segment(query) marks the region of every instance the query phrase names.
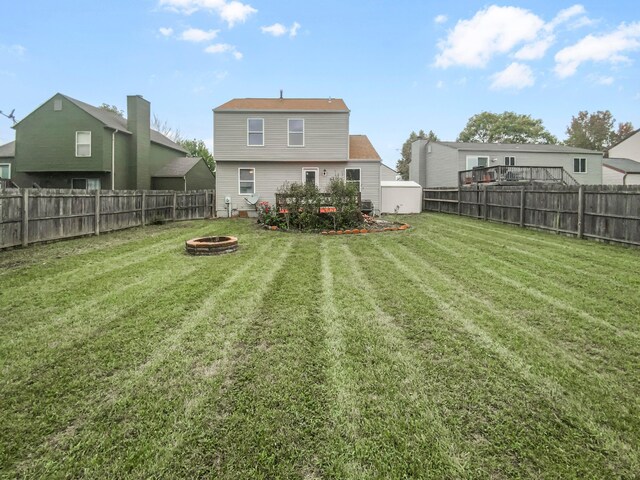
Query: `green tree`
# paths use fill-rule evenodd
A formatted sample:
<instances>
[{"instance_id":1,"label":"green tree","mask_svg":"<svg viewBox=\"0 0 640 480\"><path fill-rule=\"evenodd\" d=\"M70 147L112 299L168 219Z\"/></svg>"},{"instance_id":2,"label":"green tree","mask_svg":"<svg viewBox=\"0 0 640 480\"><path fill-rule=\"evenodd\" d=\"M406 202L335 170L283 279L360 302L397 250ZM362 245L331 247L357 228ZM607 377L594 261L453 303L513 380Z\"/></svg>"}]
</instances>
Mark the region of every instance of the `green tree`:
<instances>
[{"instance_id":1,"label":"green tree","mask_svg":"<svg viewBox=\"0 0 640 480\"><path fill-rule=\"evenodd\" d=\"M196 139L184 139L177 142L188 151L188 157L201 157L205 162L211 171L214 175L216 170L215 162L214 158L212 154L208 149L204 141Z\"/></svg>"},{"instance_id":2,"label":"green tree","mask_svg":"<svg viewBox=\"0 0 640 480\"><path fill-rule=\"evenodd\" d=\"M599 151L603 151L620 141L633 132L633 125L629 122L618 123L617 128L615 127L616 121L609 109L590 114L588 111L580 111L577 116L573 116L570 124L566 130L567 137L565 144L576 147L589 149Z\"/></svg>"},{"instance_id":3,"label":"green tree","mask_svg":"<svg viewBox=\"0 0 640 480\"><path fill-rule=\"evenodd\" d=\"M102 103L98 108L104 110L114 113L119 116L124 118L124 111L120 109L116 106L114 105L110 105L106 103Z\"/></svg>"},{"instance_id":4,"label":"green tree","mask_svg":"<svg viewBox=\"0 0 640 480\"><path fill-rule=\"evenodd\" d=\"M556 144L558 139L546 130L541 119L535 119L528 115L511 112L504 112L500 114L489 112L482 112L471 117L462 131L459 135L457 140L463 142L494 143L523 143L546 144Z\"/></svg>"},{"instance_id":5,"label":"green tree","mask_svg":"<svg viewBox=\"0 0 640 480\"><path fill-rule=\"evenodd\" d=\"M439 139L435 133L431 129L427 135L422 129L417 134L414 130L409 135L408 139L404 142L400 151L402 157L397 161L396 170L403 180L409 180L409 165L411 161L411 147L413 142L420 139L434 141L438 141Z\"/></svg>"}]
</instances>

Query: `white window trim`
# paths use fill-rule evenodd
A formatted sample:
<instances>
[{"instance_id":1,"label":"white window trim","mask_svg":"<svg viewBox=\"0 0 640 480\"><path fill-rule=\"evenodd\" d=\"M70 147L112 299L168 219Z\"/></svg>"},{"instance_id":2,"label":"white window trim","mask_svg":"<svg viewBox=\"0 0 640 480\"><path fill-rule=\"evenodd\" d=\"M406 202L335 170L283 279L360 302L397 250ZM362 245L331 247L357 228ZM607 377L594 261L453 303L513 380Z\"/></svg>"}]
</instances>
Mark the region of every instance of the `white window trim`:
<instances>
[{"instance_id":1,"label":"white window trim","mask_svg":"<svg viewBox=\"0 0 640 480\"><path fill-rule=\"evenodd\" d=\"M94 177L74 177L73 179L72 177L71 187L73 190L73 182L77 180L83 180L85 181L87 185L86 190L90 190L88 185L90 180L97 180L99 184L100 184L99 189L101 189L101 182L100 178Z\"/></svg>"},{"instance_id":2,"label":"white window trim","mask_svg":"<svg viewBox=\"0 0 640 480\"><path fill-rule=\"evenodd\" d=\"M587 158L585 157L574 157L573 160L573 169L572 169L574 174L579 174L579 175L588 173L588 167L587 169L588 163ZM583 171L575 171L575 161L576 159L580 160L584 159L585 166L585 170Z\"/></svg>"},{"instance_id":3,"label":"white window trim","mask_svg":"<svg viewBox=\"0 0 640 480\"><path fill-rule=\"evenodd\" d=\"M305 185L305 172L308 171L316 171L315 184L319 189L319 167L303 167L302 170L302 184Z\"/></svg>"},{"instance_id":4,"label":"white window trim","mask_svg":"<svg viewBox=\"0 0 640 480\"><path fill-rule=\"evenodd\" d=\"M351 180L347 180L347 170L357 170L359 171L358 190L360 193L362 190L362 172L360 167L345 167L345 183L355 183L355 182Z\"/></svg>"},{"instance_id":5,"label":"white window trim","mask_svg":"<svg viewBox=\"0 0 640 480\"><path fill-rule=\"evenodd\" d=\"M466 158L466 170L470 170L474 167L470 167L470 160L475 159L476 161L481 158L486 158L487 160L487 167L490 166L490 157L486 155L467 155Z\"/></svg>"},{"instance_id":6,"label":"white window trim","mask_svg":"<svg viewBox=\"0 0 640 480\"><path fill-rule=\"evenodd\" d=\"M8 179L3 177L3 179L8 180L12 179L11 178L11 170L12 164L10 163L0 163L0 167L3 167L8 166L9 170L8 169L9 173Z\"/></svg>"},{"instance_id":7,"label":"white window trim","mask_svg":"<svg viewBox=\"0 0 640 480\"><path fill-rule=\"evenodd\" d=\"M264 118L258 117L250 117L252 118L247 118L247 146L250 147L263 147L265 144L265 123ZM262 135L262 144L250 144L249 140L250 136L250 133L260 133L256 131L250 131L249 126L249 122L252 120L261 120L262 122L262 131L260 132Z\"/></svg>"},{"instance_id":8,"label":"white window trim","mask_svg":"<svg viewBox=\"0 0 640 480\"><path fill-rule=\"evenodd\" d=\"M249 196L254 195L257 190L256 186L257 176L257 169L254 167L239 167L238 170L238 195L243 196ZM241 193L240 186L240 170L253 170L254 174L253 184L254 188L253 189L253 193ZM244 182L249 182L245 180Z\"/></svg>"},{"instance_id":9,"label":"white window trim","mask_svg":"<svg viewBox=\"0 0 640 480\"><path fill-rule=\"evenodd\" d=\"M503 165L508 166L516 166L516 162L517 162L516 156L510 155L506 155L508 156L504 156L504 161ZM506 163L506 159L509 158L509 159L513 158L513 165L507 165Z\"/></svg>"},{"instance_id":10,"label":"white window trim","mask_svg":"<svg viewBox=\"0 0 640 480\"><path fill-rule=\"evenodd\" d=\"M91 131L76 131L76 138L75 147L76 145L75 151L76 157L84 158L91 157L92 149L92 136ZM79 155L78 152L78 134L80 134L81 133L88 133L89 135L89 154L87 155Z\"/></svg>"},{"instance_id":11,"label":"white window trim","mask_svg":"<svg viewBox=\"0 0 640 480\"><path fill-rule=\"evenodd\" d=\"M288 147L295 148L305 147L305 120L302 118L288 118L287 121L287 130L288 132L287 137L288 143ZM298 120L302 121L302 145L291 145L290 142L290 134L292 133L290 130L290 121L292 120ZM292 132L295 133L301 133L299 132Z\"/></svg>"}]
</instances>

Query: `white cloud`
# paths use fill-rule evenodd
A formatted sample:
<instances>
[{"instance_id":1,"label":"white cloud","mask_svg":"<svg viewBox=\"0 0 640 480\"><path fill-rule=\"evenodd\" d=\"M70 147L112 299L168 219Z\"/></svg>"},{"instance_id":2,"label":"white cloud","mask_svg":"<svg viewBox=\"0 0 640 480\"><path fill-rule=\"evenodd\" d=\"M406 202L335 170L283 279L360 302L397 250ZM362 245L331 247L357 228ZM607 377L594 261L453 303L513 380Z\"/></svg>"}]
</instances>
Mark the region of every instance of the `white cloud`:
<instances>
[{"instance_id":1,"label":"white cloud","mask_svg":"<svg viewBox=\"0 0 640 480\"><path fill-rule=\"evenodd\" d=\"M606 76L604 77L597 77L595 80L597 84L604 85L608 86L613 84L615 79L611 76Z\"/></svg>"},{"instance_id":2,"label":"white cloud","mask_svg":"<svg viewBox=\"0 0 640 480\"><path fill-rule=\"evenodd\" d=\"M544 25L544 21L536 15L527 10L516 7L501 7L493 5L478 12L469 20L460 20L449 33L446 39L439 42L438 46L441 51L436 57L435 65L442 68L458 65L470 67L484 67L494 55L511 51L517 45L535 40Z\"/></svg>"},{"instance_id":3,"label":"white cloud","mask_svg":"<svg viewBox=\"0 0 640 480\"><path fill-rule=\"evenodd\" d=\"M436 88L441 89L444 87L444 82L441 80L439 80L436 85Z\"/></svg>"},{"instance_id":4,"label":"white cloud","mask_svg":"<svg viewBox=\"0 0 640 480\"><path fill-rule=\"evenodd\" d=\"M199 29L194 28L190 28L182 32L180 38L185 41L196 42L210 41L216 38L220 30L209 30L207 31Z\"/></svg>"},{"instance_id":5,"label":"white cloud","mask_svg":"<svg viewBox=\"0 0 640 480\"><path fill-rule=\"evenodd\" d=\"M448 18L446 15L442 14L438 15L434 18L434 22L438 24L442 24L447 22Z\"/></svg>"},{"instance_id":6,"label":"white cloud","mask_svg":"<svg viewBox=\"0 0 640 480\"><path fill-rule=\"evenodd\" d=\"M586 62L605 62L614 64L631 60L622 53L640 49L640 22L635 22L628 25L623 23L616 30L611 33L598 36L588 35L576 43L557 52L554 58L556 63L554 70L557 76L561 78L566 78L575 74L580 65Z\"/></svg>"},{"instance_id":7,"label":"white cloud","mask_svg":"<svg viewBox=\"0 0 640 480\"><path fill-rule=\"evenodd\" d=\"M577 4L560 11L548 25L548 28L554 28L561 24L566 22L572 18L579 15L583 15L585 12L585 7L579 4Z\"/></svg>"},{"instance_id":8,"label":"white cloud","mask_svg":"<svg viewBox=\"0 0 640 480\"><path fill-rule=\"evenodd\" d=\"M555 40L555 36L550 34L538 40L525 45L517 51L514 55L515 58L521 60L536 60L544 57L546 52L553 44Z\"/></svg>"},{"instance_id":9,"label":"white cloud","mask_svg":"<svg viewBox=\"0 0 640 480\"><path fill-rule=\"evenodd\" d=\"M243 54L237 50L235 46L229 44L221 43L217 43L219 44L214 44L207 47L203 50L207 53L216 54L231 53L237 60L241 60L243 58Z\"/></svg>"},{"instance_id":10,"label":"white cloud","mask_svg":"<svg viewBox=\"0 0 640 480\"><path fill-rule=\"evenodd\" d=\"M491 88L495 90L510 89L514 89L519 90L523 88L533 86L535 82L535 78L532 69L528 66L517 62L513 62L508 67L492 76L492 81Z\"/></svg>"},{"instance_id":11,"label":"white cloud","mask_svg":"<svg viewBox=\"0 0 640 480\"><path fill-rule=\"evenodd\" d=\"M160 34L166 37L170 37L173 33L174 31L172 28L168 27L160 27L159 30Z\"/></svg>"},{"instance_id":12,"label":"white cloud","mask_svg":"<svg viewBox=\"0 0 640 480\"><path fill-rule=\"evenodd\" d=\"M296 37L299 30L301 26L298 22L294 22L290 28L287 27L280 23L276 23L272 25L266 26L261 27L262 34L263 33L271 35L275 37L279 37L284 35L288 33L291 38Z\"/></svg>"},{"instance_id":13,"label":"white cloud","mask_svg":"<svg viewBox=\"0 0 640 480\"><path fill-rule=\"evenodd\" d=\"M271 35L277 37L281 36L287 33L288 29L283 25L279 23L275 23L275 24L269 26L265 26L261 27L261 29L262 33L266 33Z\"/></svg>"},{"instance_id":14,"label":"white cloud","mask_svg":"<svg viewBox=\"0 0 640 480\"><path fill-rule=\"evenodd\" d=\"M4 45L0 44L0 53L6 53L12 56L19 57L23 57L27 50L24 46L18 44L10 45Z\"/></svg>"},{"instance_id":15,"label":"white cloud","mask_svg":"<svg viewBox=\"0 0 640 480\"><path fill-rule=\"evenodd\" d=\"M201 10L217 13L222 20L226 21L230 28L239 23L244 23L250 15L257 13L257 10L250 5L236 0L229 1L225 0L159 0L159 5L175 12L190 15Z\"/></svg>"}]
</instances>

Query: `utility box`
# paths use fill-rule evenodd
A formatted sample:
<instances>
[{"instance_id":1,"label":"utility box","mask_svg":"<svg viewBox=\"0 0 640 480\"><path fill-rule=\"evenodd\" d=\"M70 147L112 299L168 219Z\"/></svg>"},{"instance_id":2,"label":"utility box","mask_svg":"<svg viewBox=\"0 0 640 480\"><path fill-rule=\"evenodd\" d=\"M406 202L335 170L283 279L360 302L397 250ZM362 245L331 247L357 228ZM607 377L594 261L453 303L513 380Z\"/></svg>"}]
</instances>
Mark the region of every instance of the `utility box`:
<instances>
[{"instance_id":1,"label":"utility box","mask_svg":"<svg viewBox=\"0 0 640 480\"><path fill-rule=\"evenodd\" d=\"M413 181L381 181L381 213L398 213L403 214L420 213L422 210L422 189L421 185Z\"/></svg>"}]
</instances>

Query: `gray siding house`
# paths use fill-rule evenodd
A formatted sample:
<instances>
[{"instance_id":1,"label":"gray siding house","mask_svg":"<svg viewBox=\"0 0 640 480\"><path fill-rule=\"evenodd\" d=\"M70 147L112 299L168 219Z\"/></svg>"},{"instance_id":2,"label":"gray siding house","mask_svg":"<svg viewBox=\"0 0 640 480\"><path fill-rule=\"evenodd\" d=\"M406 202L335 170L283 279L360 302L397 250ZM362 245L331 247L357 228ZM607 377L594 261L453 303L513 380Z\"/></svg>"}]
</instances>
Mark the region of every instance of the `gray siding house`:
<instances>
[{"instance_id":1,"label":"gray siding house","mask_svg":"<svg viewBox=\"0 0 640 480\"><path fill-rule=\"evenodd\" d=\"M580 184L602 184L602 165L603 153L595 151L560 145L473 143L418 140L412 144L412 157L409 167L409 179L415 181L424 187L458 187L458 172L480 166L489 167L501 165L516 166L561 167Z\"/></svg>"},{"instance_id":2,"label":"gray siding house","mask_svg":"<svg viewBox=\"0 0 640 480\"><path fill-rule=\"evenodd\" d=\"M620 142L609 148L608 153L608 157L613 158L624 158L640 162L640 128Z\"/></svg>"},{"instance_id":3,"label":"gray siding house","mask_svg":"<svg viewBox=\"0 0 640 480\"><path fill-rule=\"evenodd\" d=\"M232 100L214 109L214 154L216 161L216 207L218 216L246 214L253 216L256 208L250 203L256 199L274 204L276 191L286 182L312 182L323 190L334 176L358 184L363 200L372 200L375 209L379 209L380 195L380 157L366 135L349 135L349 110L342 99L319 99L247 98Z\"/></svg>"}]
</instances>

